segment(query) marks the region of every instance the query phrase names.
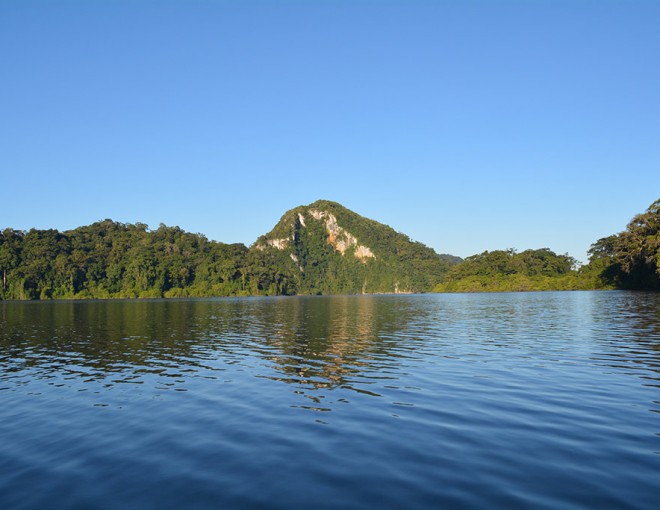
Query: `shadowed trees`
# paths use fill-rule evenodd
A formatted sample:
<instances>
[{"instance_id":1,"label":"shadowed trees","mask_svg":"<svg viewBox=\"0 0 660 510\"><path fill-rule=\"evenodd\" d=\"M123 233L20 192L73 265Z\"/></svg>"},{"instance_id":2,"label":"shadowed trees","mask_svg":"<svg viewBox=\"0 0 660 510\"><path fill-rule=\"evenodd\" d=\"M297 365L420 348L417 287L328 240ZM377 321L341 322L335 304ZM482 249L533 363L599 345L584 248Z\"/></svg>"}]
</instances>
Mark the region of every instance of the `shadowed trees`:
<instances>
[{"instance_id":1,"label":"shadowed trees","mask_svg":"<svg viewBox=\"0 0 660 510\"><path fill-rule=\"evenodd\" d=\"M625 231L599 240L592 245L590 252L590 270L597 274L603 284L625 289L648 290L660 290L660 200L655 200L644 213L636 215L629 223Z\"/></svg>"}]
</instances>

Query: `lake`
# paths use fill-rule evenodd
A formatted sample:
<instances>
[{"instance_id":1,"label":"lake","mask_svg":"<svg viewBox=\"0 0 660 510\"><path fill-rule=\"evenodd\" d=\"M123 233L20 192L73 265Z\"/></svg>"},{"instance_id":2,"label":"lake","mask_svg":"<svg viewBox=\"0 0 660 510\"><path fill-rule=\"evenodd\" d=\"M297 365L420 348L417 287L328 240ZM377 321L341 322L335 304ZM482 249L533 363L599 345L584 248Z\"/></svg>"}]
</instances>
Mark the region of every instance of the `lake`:
<instances>
[{"instance_id":1,"label":"lake","mask_svg":"<svg viewBox=\"0 0 660 510\"><path fill-rule=\"evenodd\" d=\"M354 296L64 302L0 302L0 509L272 509L563 508L655 508L660 500L660 294L614 292Z\"/></svg>"}]
</instances>

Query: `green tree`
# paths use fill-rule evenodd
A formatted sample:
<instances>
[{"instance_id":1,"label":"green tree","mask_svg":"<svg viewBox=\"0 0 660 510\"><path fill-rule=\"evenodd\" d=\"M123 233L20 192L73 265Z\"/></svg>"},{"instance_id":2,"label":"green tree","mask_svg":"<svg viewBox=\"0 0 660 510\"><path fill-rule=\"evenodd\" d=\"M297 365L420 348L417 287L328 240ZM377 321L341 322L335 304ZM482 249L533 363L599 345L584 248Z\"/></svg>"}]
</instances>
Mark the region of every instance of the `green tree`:
<instances>
[{"instance_id":1,"label":"green tree","mask_svg":"<svg viewBox=\"0 0 660 510\"><path fill-rule=\"evenodd\" d=\"M0 232L0 271L2 271L2 293L1 295L4 299L8 291L8 286L11 282L11 274L19 266L21 245L23 234L12 229L8 228Z\"/></svg>"},{"instance_id":2,"label":"green tree","mask_svg":"<svg viewBox=\"0 0 660 510\"><path fill-rule=\"evenodd\" d=\"M598 273L602 281L620 288L652 290L660 290L660 200L655 200L644 213L635 216L628 224L626 230L618 234L601 239L592 245L590 252L589 270L593 273Z\"/></svg>"}]
</instances>

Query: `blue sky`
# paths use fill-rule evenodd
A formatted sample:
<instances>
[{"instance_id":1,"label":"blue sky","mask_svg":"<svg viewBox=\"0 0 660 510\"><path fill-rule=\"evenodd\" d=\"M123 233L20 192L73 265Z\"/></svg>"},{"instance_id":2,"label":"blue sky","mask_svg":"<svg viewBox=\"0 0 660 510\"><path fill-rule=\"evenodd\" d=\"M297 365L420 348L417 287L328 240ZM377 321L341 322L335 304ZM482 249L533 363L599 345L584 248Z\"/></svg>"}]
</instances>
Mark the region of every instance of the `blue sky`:
<instances>
[{"instance_id":1,"label":"blue sky","mask_svg":"<svg viewBox=\"0 0 660 510\"><path fill-rule=\"evenodd\" d=\"M63 1L0 0L0 186L2 190L0 227L73 229L108 217L121 222L177 225L215 240L249 244L272 227L287 209L323 198L339 202L361 214L390 225L441 252L465 256L492 249L548 247L586 262L586 251L596 239L623 230L627 222L660 195L660 2L650 0L354 1Z\"/></svg>"}]
</instances>

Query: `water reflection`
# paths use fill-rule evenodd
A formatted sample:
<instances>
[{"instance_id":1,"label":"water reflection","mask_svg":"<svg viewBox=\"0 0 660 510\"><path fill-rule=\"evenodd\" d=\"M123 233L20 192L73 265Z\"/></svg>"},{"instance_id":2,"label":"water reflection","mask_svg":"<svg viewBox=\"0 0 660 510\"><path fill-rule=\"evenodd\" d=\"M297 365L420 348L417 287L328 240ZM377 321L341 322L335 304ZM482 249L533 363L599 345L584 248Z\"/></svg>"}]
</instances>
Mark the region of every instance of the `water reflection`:
<instances>
[{"instance_id":1,"label":"water reflection","mask_svg":"<svg viewBox=\"0 0 660 510\"><path fill-rule=\"evenodd\" d=\"M2 308L1 362L7 366L6 372L19 372L29 369L33 377L44 377L61 371L65 375L78 375L89 380L104 379L113 375L124 374L114 382L139 382L142 374L153 373L163 377L182 377L182 362L189 368L211 368L203 363L208 353L199 348L199 334L208 327L212 319L208 314L196 313L200 303L134 302L7 303Z\"/></svg>"},{"instance_id":2,"label":"water reflection","mask_svg":"<svg viewBox=\"0 0 660 510\"><path fill-rule=\"evenodd\" d=\"M624 370L646 379L647 384L658 385L660 342L660 309L658 295L626 293L535 294L476 296L355 296L248 299L27 303L1 303L0 308L0 388L7 389L37 380L50 380L59 385L101 382L107 387L117 384L150 384L159 389L184 389L193 378L222 379L222 372L238 366L256 377L292 384L295 391L319 403L325 392L340 388L380 397L382 388L406 376L412 365L423 363L441 365L445 359L508 363L526 359L533 363L568 362L587 353L592 362L611 369Z\"/></svg>"},{"instance_id":3,"label":"water reflection","mask_svg":"<svg viewBox=\"0 0 660 510\"><path fill-rule=\"evenodd\" d=\"M660 296L622 292L477 295L377 296L106 302L0 303L0 465L5 466L0 482L3 508L47 508L56 500L61 508L288 508L313 504L321 508L656 508L658 497L658 370L660 335Z\"/></svg>"},{"instance_id":4,"label":"water reflection","mask_svg":"<svg viewBox=\"0 0 660 510\"><path fill-rule=\"evenodd\" d=\"M4 383L27 384L30 380L57 379L58 384L68 385L76 376L85 382L102 381L108 386L121 383L144 384L149 375L156 376L159 389L170 386L178 387L192 377L214 378L233 365L248 367L258 376L294 384L301 389L316 389L351 386L350 379L364 376L365 372L384 371L395 366L398 355L394 338L405 329L412 316L425 313L400 300L353 297L158 301L68 302L48 303L3 303L0 307L2 326L0 338L0 380ZM354 390L367 392L356 385Z\"/></svg>"},{"instance_id":5,"label":"water reflection","mask_svg":"<svg viewBox=\"0 0 660 510\"><path fill-rule=\"evenodd\" d=\"M660 387L660 296L651 293L613 292L610 293L593 294L591 313L592 333L600 347L591 359L599 365L637 376L645 380L645 385Z\"/></svg>"},{"instance_id":6,"label":"water reflection","mask_svg":"<svg viewBox=\"0 0 660 510\"><path fill-rule=\"evenodd\" d=\"M391 340L398 332L406 329L411 319L410 310L395 301L389 302L362 297L337 297L332 299L308 298L280 302L265 314L263 326L266 333L259 351L268 357L280 374L271 378L312 389L346 387L377 395L350 383L366 372L386 371L396 368L399 356L398 345Z\"/></svg>"}]
</instances>

